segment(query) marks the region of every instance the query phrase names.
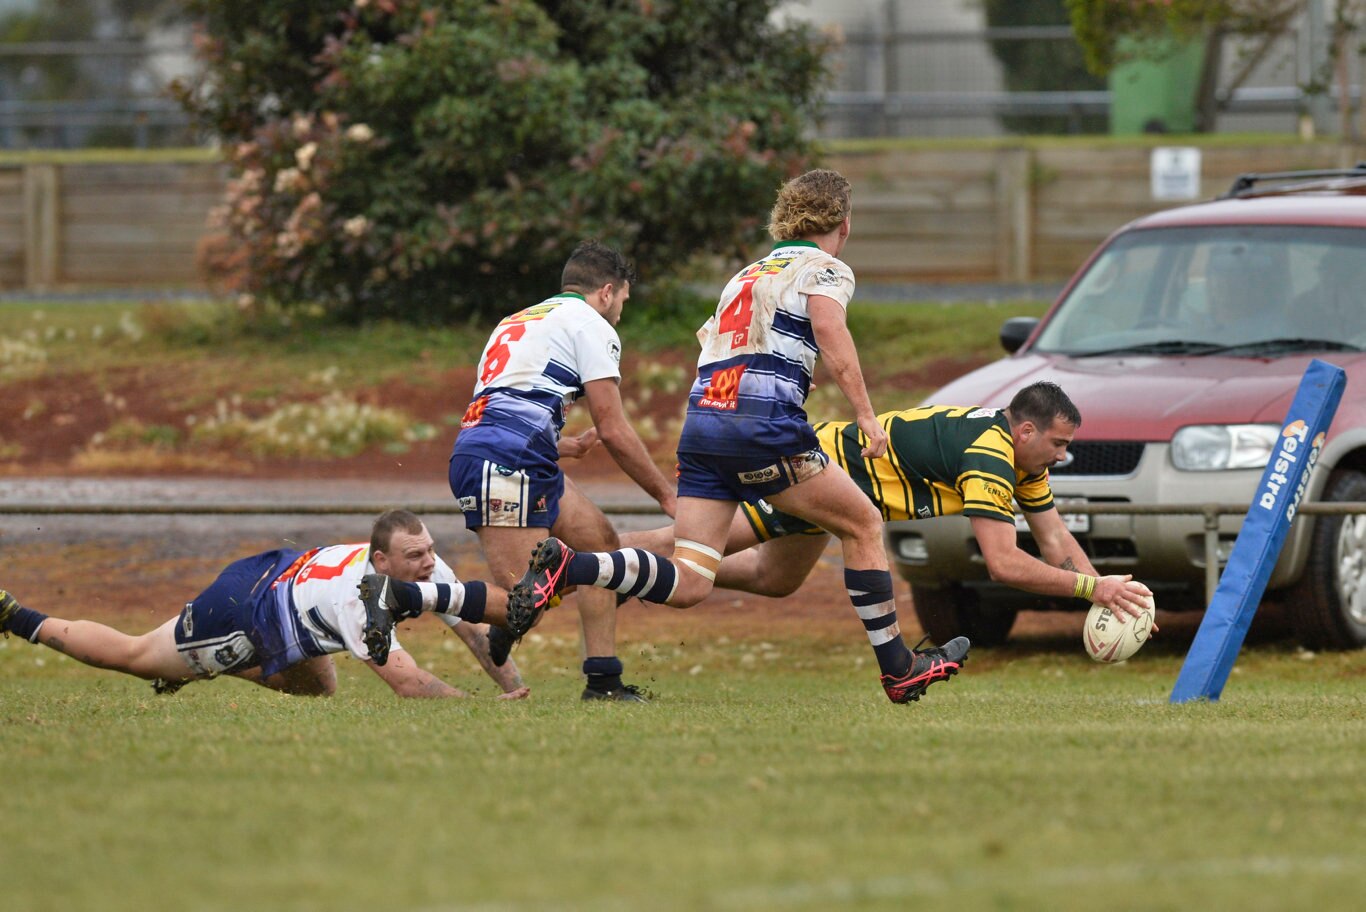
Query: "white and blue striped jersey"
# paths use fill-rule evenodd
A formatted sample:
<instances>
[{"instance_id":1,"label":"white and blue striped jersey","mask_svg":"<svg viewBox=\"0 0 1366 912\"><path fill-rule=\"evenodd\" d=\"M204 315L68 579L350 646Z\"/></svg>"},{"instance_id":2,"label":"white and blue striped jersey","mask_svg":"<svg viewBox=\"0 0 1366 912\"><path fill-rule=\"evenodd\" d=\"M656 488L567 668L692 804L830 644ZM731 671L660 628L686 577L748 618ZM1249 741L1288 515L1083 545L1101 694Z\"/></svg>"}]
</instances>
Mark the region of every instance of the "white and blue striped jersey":
<instances>
[{"instance_id":1,"label":"white and blue striped jersey","mask_svg":"<svg viewBox=\"0 0 1366 912\"><path fill-rule=\"evenodd\" d=\"M278 637L284 649L285 666L308 657L347 651L360 660L369 660L369 653L363 641L365 610L359 596L358 585L363 575L376 572L370 561L369 543L324 546L303 553L278 577L264 594L265 617L257 617L273 629L268 641ZM430 582L455 584L458 580L452 569L438 555ZM391 636L391 650L402 649L395 636Z\"/></svg>"},{"instance_id":2,"label":"white and blue striped jersey","mask_svg":"<svg viewBox=\"0 0 1366 912\"><path fill-rule=\"evenodd\" d=\"M818 352L807 307L808 296L823 295L847 307L856 286L851 268L810 241L785 241L777 243L769 255L738 272L726 286L716 310L697 333L702 348L678 449L682 452L717 455L792 456L817 446L804 409Z\"/></svg>"},{"instance_id":3,"label":"white and blue striped jersey","mask_svg":"<svg viewBox=\"0 0 1366 912\"><path fill-rule=\"evenodd\" d=\"M621 341L612 325L579 294L564 292L510 316L499 322L480 358L474 396L463 417L452 454L478 457L505 466L522 469L538 464L557 466L559 435L565 421L565 409L584 394L584 384L598 379L620 379Z\"/></svg>"}]
</instances>

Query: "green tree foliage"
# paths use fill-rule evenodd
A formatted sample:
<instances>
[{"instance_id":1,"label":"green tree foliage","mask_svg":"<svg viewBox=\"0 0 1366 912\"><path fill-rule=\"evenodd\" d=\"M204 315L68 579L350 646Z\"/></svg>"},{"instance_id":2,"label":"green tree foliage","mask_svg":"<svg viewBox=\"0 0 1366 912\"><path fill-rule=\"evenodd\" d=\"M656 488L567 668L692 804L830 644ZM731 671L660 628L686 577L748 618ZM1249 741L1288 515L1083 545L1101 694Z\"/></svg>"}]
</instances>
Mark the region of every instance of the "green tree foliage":
<instances>
[{"instance_id":1,"label":"green tree foliage","mask_svg":"<svg viewBox=\"0 0 1366 912\"><path fill-rule=\"evenodd\" d=\"M1077 38L1085 53L1087 65L1096 74L1106 74L1125 60L1160 60L1183 42L1204 40L1204 65L1195 91L1198 130L1213 130L1221 92L1225 97L1239 87L1271 50L1276 39L1304 18L1310 4L1327 0L1066 0ZM1356 47L1352 40L1366 25L1366 3L1361 0L1332 0L1328 20L1328 52L1302 87L1310 94L1326 92L1340 56ZM1233 36L1245 39L1233 77L1221 85L1220 71L1225 38Z\"/></svg>"},{"instance_id":2,"label":"green tree foliage","mask_svg":"<svg viewBox=\"0 0 1366 912\"><path fill-rule=\"evenodd\" d=\"M1074 42L1011 39L991 41L992 53L1002 65L1006 86L1012 92L1068 91L1098 90L1105 88L1105 80L1088 71L1081 47ZM1034 0L1025 4L1014 0L984 0L987 25L992 28L1030 26L1065 25L1070 23L1069 12L1065 0ZM1088 117L1003 115L1000 120L1006 129L1016 133L1042 133L1105 132L1107 122L1104 115L1093 115Z\"/></svg>"},{"instance_id":3,"label":"green tree foliage","mask_svg":"<svg viewBox=\"0 0 1366 912\"><path fill-rule=\"evenodd\" d=\"M1160 54L1165 43L1144 39L1185 38L1212 35L1240 35L1246 37L1273 37L1285 31L1304 11L1308 3L1323 0L1066 0L1078 41L1085 50L1087 65L1094 73L1105 74L1127 56ZM1333 0L1334 31L1351 30L1353 21L1360 25L1362 0Z\"/></svg>"},{"instance_id":4,"label":"green tree foliage","mask_svg":"<svg viewBox=\"0 0 1366 912\"><path fill-rule=\"evenodd\" d=\"M599 237L635 258L645 280L667 277L697 255L735 256L754 241L780 180L806 167L813 146L806 134L823 76L824 44L808 27L775 25L768 17L777 0L273 0L193 0L203 25L198 47L206 69L200 84L178 88L183 101L204 125L222 137L235 174L219 213L227 234L226 259L237 266L243 291L285 306L320 305L343 320L382 317L432 321L509 310L553 290L568 250L582 237Z\"/></svg>"}]
</instances>

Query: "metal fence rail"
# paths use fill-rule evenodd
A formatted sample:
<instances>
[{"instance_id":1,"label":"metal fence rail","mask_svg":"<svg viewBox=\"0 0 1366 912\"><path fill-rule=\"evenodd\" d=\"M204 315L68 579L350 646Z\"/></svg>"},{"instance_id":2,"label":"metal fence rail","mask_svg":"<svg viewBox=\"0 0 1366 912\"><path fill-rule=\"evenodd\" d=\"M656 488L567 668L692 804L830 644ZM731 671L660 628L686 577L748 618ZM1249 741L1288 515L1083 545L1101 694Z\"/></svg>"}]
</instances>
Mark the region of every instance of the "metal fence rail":
<instances>
[{"instance_id":1,"label":"metal fence rail","mask_svg":"<svg viewBox=\"0 0 1366 912\"><path fill-rule=\"evenodd\" d=\"M0 504L0 515L373 515L397 506L392 503L227 503L149 504L107 503L65 504L15 502ZM1061 502L1056 504L1060 513L1098 515L1158 516L1163 515L1200 515L1204 517L1204 543L1207 600L1212 597L1219 581L1218 538L1220 517L1228 515L1246 515L1248 505L1211 503L1167 504L1073 503ZM1330 516L1366 514L1366 502L1303 503L1297 510L1297 515ZM663 515L654 502L599 504L605 515ZM418 502L402 505L420 515L450 515L464 512L452 501Z\"/></svg>"}]
</instances>

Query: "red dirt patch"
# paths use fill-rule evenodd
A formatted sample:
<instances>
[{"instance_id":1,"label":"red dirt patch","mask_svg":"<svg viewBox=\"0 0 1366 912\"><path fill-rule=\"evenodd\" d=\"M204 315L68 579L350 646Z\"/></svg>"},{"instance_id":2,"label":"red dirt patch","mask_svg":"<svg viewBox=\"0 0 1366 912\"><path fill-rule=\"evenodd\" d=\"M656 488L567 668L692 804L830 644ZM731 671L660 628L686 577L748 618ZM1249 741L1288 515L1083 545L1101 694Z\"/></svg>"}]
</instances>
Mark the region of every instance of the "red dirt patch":
<instances>
[{"instance_id":1,"label":"red dirt patch","mask_svg":"<svg viewBox=\"0 0 1366 912\"><path fill-rule=\"evenodd\" d=\"M133 416L147 426L185 427L186 409L175 406L191 366L151 365L101 373L64 375L59 387L46 377L6 384L0 427L0 475L71 476L99 473L72 463L93 435ZM72 545L57 555L36 547L9 549L5 583L20 593L33 593L34 607L108 619L130 631L146 630L171 616L185 600L202 589L234 554L204 560L166 560L149 545L108 546ZM352 458L336 460L259 459L225 451L219 463L178 464L153 456L139 465L123 465L105 474L156 476L172 469L176 475L234 475L278 479L327 477L431 482L444 477L457 419L473 386L473 367L418 370L408 379L357 392L360 402L400 409L439 428L438 436L396 455L376 448ZM848 604L837 554L831 552L795 596L781 600L719 592L695 609L680 612L633 602L623 611L620 627L622 638L730 636L734 639L863 637L862 630ZM634 419L649 417L660 433L648 444L661 467L673 464L674 435L695 362L689 351L627 355L622 394ZM977 365L970 360L943 358L915 371L895 375L895 389L931 389ZM1072 636L1080 631L1081 615L1025 614L1017 626L1017 638ZM601 446L585 459L566 463L567 472L578 481L628 481ZM488 575L477 549L470 546L446 557L466 579ZM903 583L898 582L902 627L911 642L921 635ZM572 632L577 613L562 609L546 619L546 632ZM682 376L681 385L642 380L645 375L660 376L660 367ZM582 409L571 416L570 428L587 426ZM266 544L243 541L241 555ZM5 453L6 445L23 447L17 456ZM911 404L879 401L886 408Z\"/></svg>"}]
</instances>

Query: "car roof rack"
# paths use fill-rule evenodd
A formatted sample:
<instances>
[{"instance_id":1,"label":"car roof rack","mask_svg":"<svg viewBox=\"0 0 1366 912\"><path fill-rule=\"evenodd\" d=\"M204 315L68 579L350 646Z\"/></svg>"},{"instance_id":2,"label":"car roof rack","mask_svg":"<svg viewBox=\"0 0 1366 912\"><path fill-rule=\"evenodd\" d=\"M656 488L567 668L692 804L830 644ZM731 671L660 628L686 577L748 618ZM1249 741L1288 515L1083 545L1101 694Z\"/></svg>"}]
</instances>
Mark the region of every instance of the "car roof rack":
<instances>
[{"instance_id":1,"label":"car roof rack","mask_svg":"<svg viewBox=\"0 0 1366 912\"><path fill-rule=\"evenodd\" d=\"M1263 194L1270 195L1316 189L1320 190L1339 189L1344 185L1334 182L1346 178L1366 179L1366 162L1359 162L1355 167L1347 169L1333 169L1256 173L1244 173L1235 178L1229 190L1219 198L1226 199ZM1280 186L1257 189L1257 183L1280 182ZM1354 182L1346 186L1362 186Z\"/></svg>"}]
</instances>

